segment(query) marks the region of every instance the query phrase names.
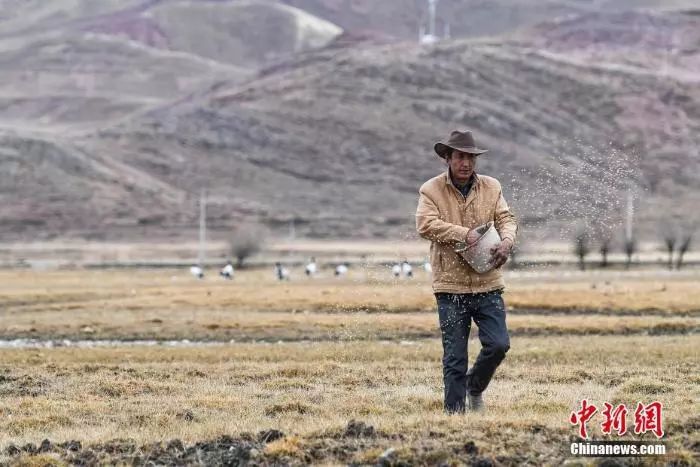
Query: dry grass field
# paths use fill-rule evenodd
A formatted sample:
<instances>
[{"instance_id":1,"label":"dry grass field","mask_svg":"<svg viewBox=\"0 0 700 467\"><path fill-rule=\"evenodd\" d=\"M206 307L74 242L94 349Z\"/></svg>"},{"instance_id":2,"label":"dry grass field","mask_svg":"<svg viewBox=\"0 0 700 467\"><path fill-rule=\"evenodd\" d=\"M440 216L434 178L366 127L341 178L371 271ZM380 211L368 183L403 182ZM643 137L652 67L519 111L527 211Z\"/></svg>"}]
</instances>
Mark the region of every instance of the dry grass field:
<instances>
[{"instance_id":1,"label":"dry grass field","mask_svg":"<svg viewBox=\"0 0 700 467\"><path fill-rule=\"evenodd\" d=\"M584 397L597 404L663 401L668 456L638 460L647 464L692 465L698 462L700 381L700 290L698 273L618 273L510 272L506 299L512 347L486 394L487 412L450 417L442 412L441 344L428 278L418 271L415 280L392 280L386 270L376 267L337 280L326 270L311 281L295 270L292 282L277 283L270 271L240 271L233 281L223 281L212 272L201 282L178 270L148 270L0 271L0 338L6 342L0 353L0 462L19 465L122 463L211 464L305 464L470 465L556 465L570 461L569 442L576 439L576 430L567 419ZM42 340L133 340L138 339L207 341L209 345L118 345L107 347L8 348L18 338ZM470 362L479 350L478 339L470 340ZM602 436L597 418L588 425L596 437ZM639 439L629 433L622 439Z\"/></svg>"}]
</instances>

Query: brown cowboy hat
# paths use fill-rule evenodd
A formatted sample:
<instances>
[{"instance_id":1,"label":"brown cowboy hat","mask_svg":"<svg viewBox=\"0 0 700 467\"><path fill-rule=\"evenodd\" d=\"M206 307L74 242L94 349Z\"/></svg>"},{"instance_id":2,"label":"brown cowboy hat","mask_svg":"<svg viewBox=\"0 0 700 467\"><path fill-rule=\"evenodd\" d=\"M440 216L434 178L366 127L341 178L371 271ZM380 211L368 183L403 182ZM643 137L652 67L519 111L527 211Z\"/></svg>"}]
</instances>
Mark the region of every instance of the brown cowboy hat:
<instances>
[{"instance_id":1,"label":"brown cowboy hat","mask_svg":"<svg viewBox=\"0 0 700 467\"><path fill-rule=\"evenodd\" d=\"M434 145L434 149L438 156L445 158L451 152L447 152L454 149L471 154L479 155L487 152L489 150L478 148L476 145L472 133L469 131L462 132L454 130L451 134L447 142L439 142Z\"/></svg>"}]
</instances>

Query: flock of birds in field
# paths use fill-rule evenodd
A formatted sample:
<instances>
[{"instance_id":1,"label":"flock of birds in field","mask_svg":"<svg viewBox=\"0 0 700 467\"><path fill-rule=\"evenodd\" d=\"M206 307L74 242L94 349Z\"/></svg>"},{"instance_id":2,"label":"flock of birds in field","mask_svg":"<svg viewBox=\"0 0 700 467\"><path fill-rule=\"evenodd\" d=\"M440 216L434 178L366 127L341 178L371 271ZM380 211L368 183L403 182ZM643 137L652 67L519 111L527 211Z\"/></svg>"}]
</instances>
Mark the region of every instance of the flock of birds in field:
<instances>
[{"instance_id":1,"label":"flock of birds in field","mask_svg":"<svg viewBox=\"0 0 700 467\"><path fill-rule=\"evenodd\" d=\"M391 266L391 276L395 279L405 278L409 279L413 277L413 267L406 258L403 261L395 263ZM280 262L276 262L274 269L274 277L279 281L287 281L291 280L291 274L289 269ZM304 267L304 273L307 278L312 279L319 276L319 267L314 257L311 257ZM227 262L225 266L219 271L219 276L225 280L234 280L235 271L231 262ZM334 276L340 278L348 275L350 265L347 263L340 263L335 266L334 272ZM204 279L205 275L204 268L198 265L195 265L190 268L190 274L198 279ZM421 266L426 273L431 273L432 269L429 261L426 259Z\"/></svg>"}]
</instances>

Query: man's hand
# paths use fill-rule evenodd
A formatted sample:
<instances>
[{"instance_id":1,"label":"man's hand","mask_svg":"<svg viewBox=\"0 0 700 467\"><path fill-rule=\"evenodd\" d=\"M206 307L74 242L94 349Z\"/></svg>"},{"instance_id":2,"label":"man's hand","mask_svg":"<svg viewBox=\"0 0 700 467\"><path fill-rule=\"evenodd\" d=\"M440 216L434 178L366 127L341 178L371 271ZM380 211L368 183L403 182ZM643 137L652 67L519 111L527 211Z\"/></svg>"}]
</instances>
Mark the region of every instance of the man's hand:
<instances>
[{"instance_id":1,"label":"man's hand","mask_svg":"<svg viewBox=\"0 0 700 467\"><path fill-rule=\"evenodd\" d=\"M472 229L468 231L466 239L466 244L470 245L478 240L481 236L478 232L477 229Z\"/></svg>"},{"instance_id":2,"label":"man's hand","mask_svg":"<svg viewBox=\"0 0 700 467\"><path fill-rule=\"evenodd\" d=\"M495 268L499 268L506 262L511 251L513 246L513 242L509 239L503 239L500 244L495 246L491 248L491 252L492 256L490 262Z\"/></svg>"}]
</instances>

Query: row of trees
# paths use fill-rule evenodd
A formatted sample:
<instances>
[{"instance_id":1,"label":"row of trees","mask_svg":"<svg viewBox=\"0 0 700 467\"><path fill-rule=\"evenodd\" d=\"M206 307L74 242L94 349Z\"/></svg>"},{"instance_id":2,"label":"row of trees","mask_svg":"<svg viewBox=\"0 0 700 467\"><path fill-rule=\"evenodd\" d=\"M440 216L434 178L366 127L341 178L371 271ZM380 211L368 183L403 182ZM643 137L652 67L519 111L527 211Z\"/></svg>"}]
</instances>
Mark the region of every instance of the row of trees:
<instances>
[{"instance_id":1,"label":"row of trees","mask_svg":"<svg viewBox=\"0 0 700 467\"><path fill-rule=\"evenodd\" d=\"M578 229L574 239L574 251L578 259L580 269L584 270L586 266L586 259L595 249L601 255L600 267L605 268L609 266L608 256L614 250L616 243L611 229L594 229L593 235L589 229ZM255 224L245 224L236 229L230 241L231 256L235 259L238 267L242 266L245 260L259 252L265 243L268 233L263 226ZM663 242L668 255L667 265L669 269L681 269L685 255L690 249L694 234L694 229L680 229L667 226L662 231ZM638 240L634 234L630 236L624 235L621 241L622 250L626 256L626 269L632 264L634 254L638 252Z\"/></svg>"},{"instance_id":2,"label":"row of trees","mask_svg":"<svg viewBox=\"0 0 700 467\"><path fill-rule=\"evenodd\" d=\"M601 257L600 267L609 267L608 256L614 248L614 237L607 231L599 233L595 243L587 231L579 230L576 234L574 240L574 251L579 261L579 268L584 271L586 258L596 246ZM694 234L694 229L685 229L681 232L676 228L669 228L662 231L663 242L666 248L668 256L667 265L670 270L675 268L680 270L683 264L684 256L690 249ZM638 240L634 234L629 236L625 235L622 240L622 250L626 256L626 268L630 267L634 255L638 249Z\"/></svg>"}]
</instances>

